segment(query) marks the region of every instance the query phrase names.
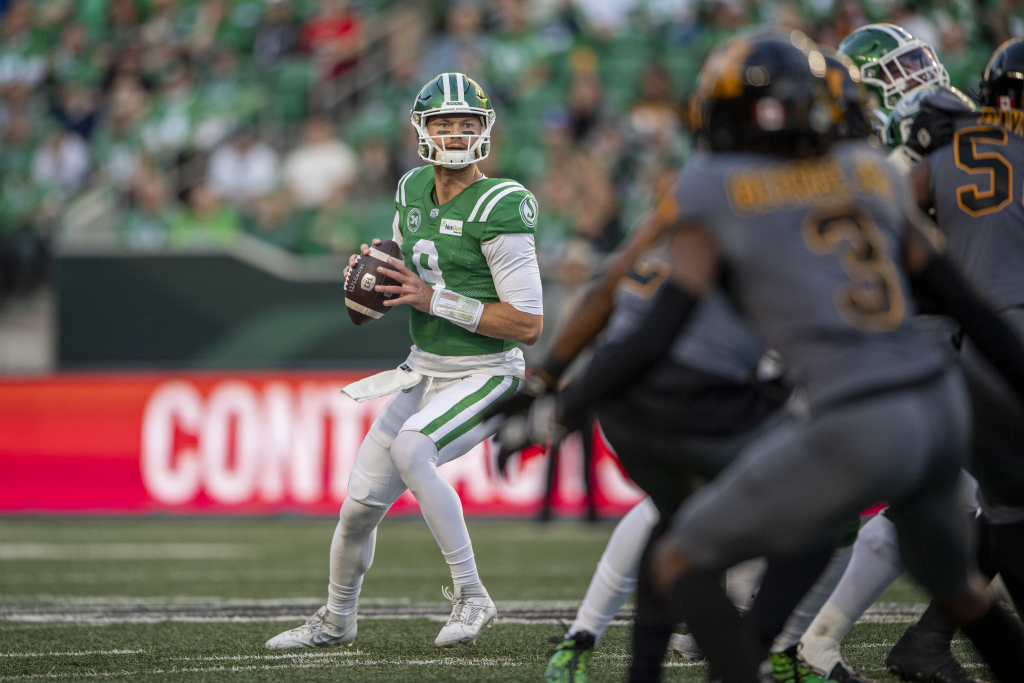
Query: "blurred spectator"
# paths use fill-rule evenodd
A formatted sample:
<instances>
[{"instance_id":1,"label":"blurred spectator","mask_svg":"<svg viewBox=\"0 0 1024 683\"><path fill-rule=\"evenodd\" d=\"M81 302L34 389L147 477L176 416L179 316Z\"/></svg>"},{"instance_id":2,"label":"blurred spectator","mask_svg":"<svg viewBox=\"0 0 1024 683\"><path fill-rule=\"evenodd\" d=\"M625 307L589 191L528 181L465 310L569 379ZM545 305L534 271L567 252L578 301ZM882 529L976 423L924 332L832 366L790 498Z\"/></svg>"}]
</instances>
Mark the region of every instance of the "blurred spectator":
<instances>
[{"instance_id":1,"label":"blurred spectator","mask_svg":"<svg viewBox=\"0 0 1024 683\"><path fill-rule=\"evenodd\" d=\"M223 204L217 194L211 186L204 183L191 188L187 193L187 208L170 223L168 241L171 246L184 247L224 246L234 241L242 228L237 211L229 205Z\"/></svg>"},{"instance_id":2,"label":"blurred spectator","mask_svg":"<svg viewBox=\"0 0 1024 683\"><path fill-rule=\"evenodd\" d=\"M88 140L91 136L98 120L99 110L98 94L92 84L88 74L82 74L76 79L69 80L59 87L57 99L53 106L52 114L57 121L67 129Z\"/></svg>"},{"instance_id":3,"label":"blurred spectator","mask_svg":"<svg viewBox=\"0 0 1024 683\"><path fill-rule=\"evenodd\" d=\"M68 193L72 192L80 187L89 171L89 156L87 144L79 135L68 131L60 131L50 135L44 144L37 150L32 163L32 179L36 184Z\"/></svg>"},{"instance_id":4,"label":"blurred spectator","mask_svg":"<svg viewBox=\"0 0 1024 683\"><path fill-rule=\"evenodd\" d=\"M531 96L547 81L550 71L546 61L549 54L546 44L540 35L531 29L529 22L528 5L526 0L494 0L493 5L497 22L497 29L487 47L488 51L486 69L487 80L491 88L490 96L500 102L513 105L519 98Z\"/></svg>"},{"instance_id":5,"label":"blurred spectator","mask_svg":"<svg viewBox=\"0 0 1024 683\"><path fill-rule=\"evenodd\" d=\"M393 194L392 190L398 179L394 171L391 149L387 139L378 135L367 135L362 141L359 146L358 173L354 187L354 195L361 197L376 197Z\"/></svg>"},{"instance_id":6,"label":"blurred spectator","mask_svg":"<svg viewBox=\"0 0 1024 683\"><path fill-rule=\"evenodd\" d=\"M108 21L106 34L102 41L112 44L117 48L121 48L135 40L139 33L139 21L138 10L133 0L107 0L107 13Z\"/></svg>"},{"instance_id":7,"label":"blurred spectator","mask_svg":"<svg viewBox=\"0 0 1024 683\"><path fill-rule=\"evenodd\" d=\"M235 134L231 141L219 146L210 158L209 167L210 189L220 197L239 202L244 202L269 192L276 187L279 175L279 162L277 153L265 142L259 141L251 128L246 128Z\"/></svg>"},{"instance_id":8,"label":"blurred spectator","mask_svg":"<svg viewBox=\"0 0 1024 683\"><path fill-rule=\"evenodd\" d=\"M247 232L264 241L289 251L299 251L304 229L309 221L311 212L293 211L289 195L286 191L277 191L256 199L252 205L252 209L244 218L243 224Z\"/></svg>"},{"instance_id":9,"label":"blurred spectator","mask_svg":"<svg viewBox=\"0 0 1024 683\"><path fill-rule=\"evenodd\" d=\"M71 22L65 26L61 32L59 42L50 55L51 71L56 79L63 82L84 68L89 66L88 37L85 26L79 22Z\"/></svg>"},{"instance_id":10,"label":"blurred spectator","mask_svg":"<svg viewBox=\"0 0 1024 683\"><path fill-rule=\"evenodd\" d=\"M318 11L303 25L299 35L298 44L304 50L310 52L317 63L320 76L325 79L335 78L355 64L357 53L365 38L365 29L363 21L355 12L351 11L346 0L320 0Z\"/></svg>"},{"instance_id":11,"label":"blurred spectator","mask_svg":"<svg viewBox=\"0 0 1024 683\"><path fill-rule=\"evenodd\" d=\"M659 144L670 143L681 131L682 113L680 104L672 97L670 76L663 66L653 65L644 70L641 79L640 98L629 111L628 122L632 132L644 139L655 138Z\"/></svg>"},{"instance_id":12,"label":"blurred spectator","mask_svg":"<svg viewBox=\"0 0 1024 683\"><path fill-rule=\"evenodd\" d=\"M187 31L187 26L178 11L177 0L149 0L150 17L143 25L141 29L141 37L144 44L153 45L165 45L176 48L183 42Z\"/></svg>"},{"instance_id":13,"label":"blurred spectator","mask_svg":"<svg viewBox=\"0 0 1024 683\"><path fill-rule=\"evenodd\" d=\"M204 85L197 89L195 144L202 149L210 149L223 141L241 122L252 120L267 101L263 88L253 83L240 71L238 57L232 50L220 49L213 54L211 69Z\"/></svg>"},{"instance_id":14,"label":"blurred spectator","mask_svg":"<svg viewBox=\"0 0 1024 683\"><path fill-rule=\"evenodd\" d=\"M304 209L322 205L330 198L342 193L354 182L357 172L357 156L348 146L336 138L332 122L325 115L313 115L305 125L304 143L289 153L284 162L283 179L297 204Z\"/></svg>"},{"instance_id":15,"label":"blurred spectator","mask_svg":"<svg viewBox=\"0 0 1024 683\"><path fill-rule=\"evenodd\" d=\"M940 35L936 26L921 10L920 6L916 0L902 0L895 3L889 15L890 22L902 27L915 37L934 46L940 45Z\"/></svg>"},{"instance_id":16,"label":"blurred spectator","mask_svg":"<svg viewBox=\"0 0 1024 683\"><path fill-rule=\"evenodd\" d=\"M34 144L32 123L28 117L22 114L16 114L8 120L0 142L0 174L13 172L25 177L30 173L34 151Z\"/></svg>"},{"instance_id":17,"label":"blurred spectator","mask_svg":"<svg viewBox=\"0 0 1024 683\"><path fill-rule=\"evenodd\" d=\"M18 84L31 88L41 83L46 74L46 47L32 31L32 18L33 8L29 0L16 0L10 4L0 27L0 87Z\"/></svg>"},{"instance_id":18,"label":"blurred spectator","mask_svg":"<svg viewBox=\"0 0 1024 683\"><path fill-rule=\"evenodd\" d=\"M253 57L258 66L265 69L269 69L278 65L282 58L290 53L295 49L298 39L298 33L291 21L291 9L289 3L285 0L267 0L267 6L263 19L256 30L253 48Z\"/></svg>"},{"instance_id":19,"label":"blurred spectator","mask_svg":"<svg viewBox=\"0 0 1024 683\"><path fill-rule=\"evenodd\" d=\"M436 35L430 44L422 61L417 81L424 83L438 74L445 72L459 72L469 74L480 74L487 49L487 40L483 33L483 12L479 0L456 0L449 5L446 16L446 26L445 31Z\"/></svg>"},{"instance_id":20,"label":"blurred spectator","mask_svg":"<svg viewBox=\"0 0 1024 683\"><path fill-rule=\"evenodd\" d=\"M600 121L604 112L602 85L596 73L586 73L580 75L573 81L568 93L567 104L573 140L577 142L582 141Z\"/></svg>"},{"instance_id":21,"label":"blurred spectator","mask_svg":"<svg viewBox=\"0 0 1024 683\"><path fill-rule=\"evenodd\" d=\"M191 67L183 61L178 61L169 67L163 78L160 94L156 99L142 130L142 139L148 151L158 154L173 154L191 145L196 116L197 99L193 86L193 77Z\"/></svg>"},{"instance_id":22,"label":"blurred spectator","mask_svg":"<svg viewBox=\"0 0 1024 683\"><path fill-rule=\"evenodd\" d=\"M121 229L121 237L127 246L136 250L152 250L162 248L167 242L168 228L177 215L169 202L169 189L166 177L155 173L145 173L136 181L133 191L133 200Z\"/></svg>"}]
</instances>

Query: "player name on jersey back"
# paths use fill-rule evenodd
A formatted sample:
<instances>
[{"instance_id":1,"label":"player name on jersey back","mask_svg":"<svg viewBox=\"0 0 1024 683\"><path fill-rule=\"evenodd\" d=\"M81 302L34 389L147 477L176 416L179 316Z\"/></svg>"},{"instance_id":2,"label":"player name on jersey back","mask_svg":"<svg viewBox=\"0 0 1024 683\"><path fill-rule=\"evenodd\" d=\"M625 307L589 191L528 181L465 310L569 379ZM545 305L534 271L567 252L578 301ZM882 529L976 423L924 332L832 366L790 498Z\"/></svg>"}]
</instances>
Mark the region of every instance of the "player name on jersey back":
<instances>
[{"instance_id":1,"label":"player name on jersey back","mask_svg":"<svg viewBox=\"0 0 1024 683\"><path fill-rule=\"evenodd\" d=\"M893 188L875 163L867 159L854 160L854 172L851 180L835 158L826 157L804 161L795 161L734 171L728 178L729 195L733 208L740 213L770 212L788 206L803 206L819 203L848 200L855 195L871 195L887 199L893 196Z\"/></svg>"}]
</instances>

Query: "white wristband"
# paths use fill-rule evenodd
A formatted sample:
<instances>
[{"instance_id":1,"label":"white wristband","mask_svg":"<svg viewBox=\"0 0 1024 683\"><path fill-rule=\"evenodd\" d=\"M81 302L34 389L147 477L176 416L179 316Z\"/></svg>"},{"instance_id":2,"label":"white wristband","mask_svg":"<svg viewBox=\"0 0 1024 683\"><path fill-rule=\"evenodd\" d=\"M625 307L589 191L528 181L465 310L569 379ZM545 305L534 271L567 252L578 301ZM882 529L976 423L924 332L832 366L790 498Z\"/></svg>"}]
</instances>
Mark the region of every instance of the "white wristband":
<instances>
[{"instance_id":1,"label":"white wristband","mask_svg":"<svg viewBox=\"0 0 1024 683\"><path fill-rule=\"evenodd\" d=\"M435 288L431 301L430 310L431 314L445 319L472 332L476 331L483 313L484 304L478 300L464 296L447 289Z\"/></svg>"}]
</instances>

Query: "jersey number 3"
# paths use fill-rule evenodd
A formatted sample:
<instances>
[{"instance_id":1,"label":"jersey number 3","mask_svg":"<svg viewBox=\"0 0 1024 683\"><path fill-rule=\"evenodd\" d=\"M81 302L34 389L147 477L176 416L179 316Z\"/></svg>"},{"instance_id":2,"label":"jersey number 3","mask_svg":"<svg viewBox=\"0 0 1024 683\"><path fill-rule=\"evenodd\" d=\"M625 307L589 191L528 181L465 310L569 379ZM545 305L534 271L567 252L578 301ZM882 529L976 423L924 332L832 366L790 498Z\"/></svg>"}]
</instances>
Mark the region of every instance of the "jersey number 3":
<instances>
[{"instance_id":1,"label":"jersey number 3","mask_svg":"<svg viewBox=\"0 0 1024 683\"><path fill-rule=\"evenodd\" d=\"M834 207L810 212L805 219L802 228L805 243L812 253L822 255L839 252L840 264L852 281L841 285L834 290L835 306L843 320L855 328L868 332L892 331L900 325L906 312L906 304L898 269L888 255L885 237L877 227L870 213L862 207L853 205L839 208Z\"/></svg>"},{"instance_id":2,"label":"jersey number 3","mask_svg":"<svg viewBox=\"0 0 1024 683\"><path fill-rule=\"evenodd\" d=\"M977 148L978 143L1000 146L1006 146L1008 137L1006 131L983 126L976 126L958 130L954 137L955 162L958 168L971 174L987 173L989 177L989 190L980 191L977 184L962 186L956 190L958 204L963 211L975 218L1000 211L1013 201L1013 170L1011 164L999 152L979 152Z\"/></svg>"}]
</instances>

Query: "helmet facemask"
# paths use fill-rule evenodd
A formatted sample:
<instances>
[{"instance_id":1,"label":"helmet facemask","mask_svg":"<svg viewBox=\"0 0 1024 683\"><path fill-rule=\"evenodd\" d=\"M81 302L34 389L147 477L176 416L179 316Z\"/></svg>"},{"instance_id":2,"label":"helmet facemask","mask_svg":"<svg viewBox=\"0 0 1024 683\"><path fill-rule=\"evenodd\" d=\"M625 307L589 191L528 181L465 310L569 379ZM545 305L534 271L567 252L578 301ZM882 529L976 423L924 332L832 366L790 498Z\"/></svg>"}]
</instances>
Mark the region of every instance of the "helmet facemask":
<instances>
[{"instance_id":1,"label":"helmet facemask","mask_svg":"<svg viewBox=\"0 0 1024 683\"><path fill-rule=\"evenodd\" d=\"M418 139L418 153L421 159L431 164L453 169L460 169L483 160L489 155L491 144L491 132L495 119L495 111L476 108L461 108L455 111L442 109L424 112L412 111L411 122L417 133ZM427 129L427 118L438 116L477 116L481 122L481 132L475 135L456 132L444 135L430 135ZM447 149L445 142L452 138L459 138L468 141L466 149Z\"/></svg>"},{"instance_id":2,"label":"helmet facemask","mask_svg":"<svg viewBox=\"0 0 1024 683\"><path fill-rule=\"evenodd\" d=\"M931 46L919 40L914 40L886 54L878 61L862 65L861 70L862 82L867 86L873 86L882 92L881 106L887 110L891 110L905 93L921 85L950 85L949 73L938 60Z\"/></svg>"}]
</instances>

